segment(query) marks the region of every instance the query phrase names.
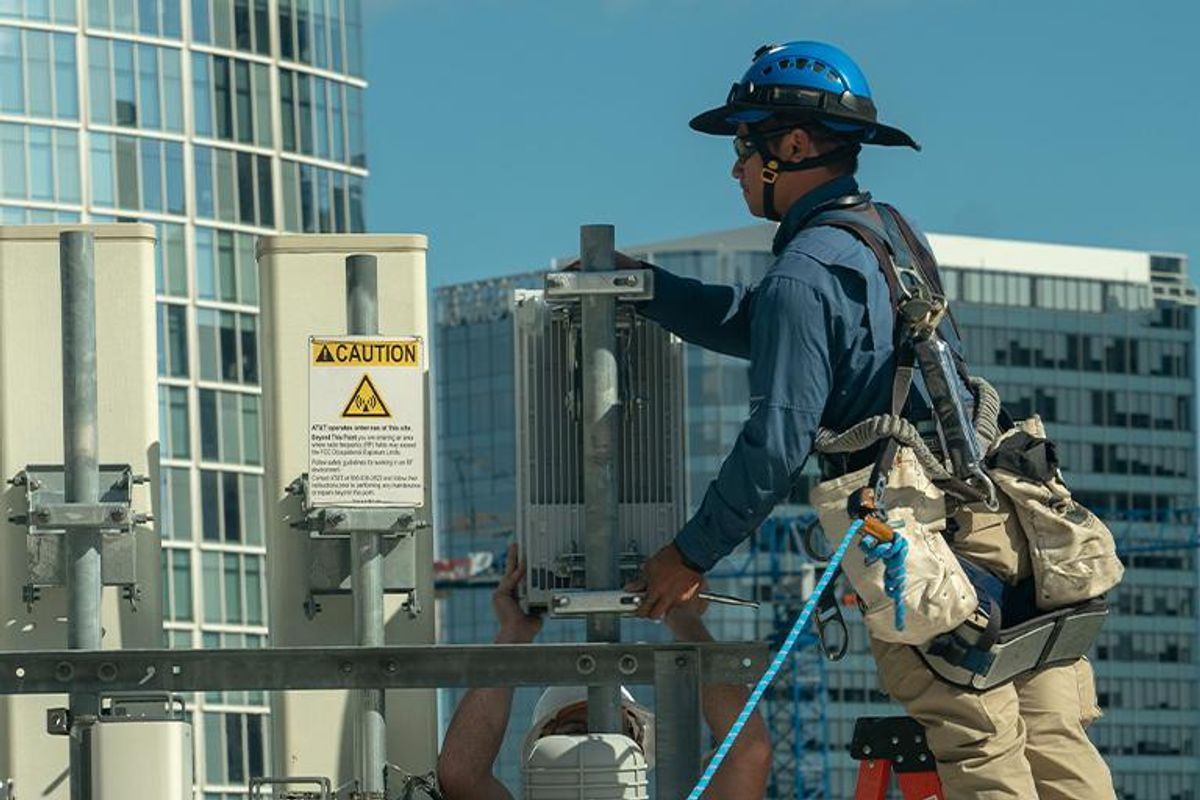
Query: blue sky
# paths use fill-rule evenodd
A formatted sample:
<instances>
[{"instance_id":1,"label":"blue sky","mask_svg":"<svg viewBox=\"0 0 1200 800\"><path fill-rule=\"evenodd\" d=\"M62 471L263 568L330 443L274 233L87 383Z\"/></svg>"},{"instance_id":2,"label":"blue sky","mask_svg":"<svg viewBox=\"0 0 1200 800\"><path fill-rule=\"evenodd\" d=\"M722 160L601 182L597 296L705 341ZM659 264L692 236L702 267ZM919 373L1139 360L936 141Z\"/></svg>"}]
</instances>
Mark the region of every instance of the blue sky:
<instances>
[{"instance_id":1,"label":"blue sky","mask_svg":"<svg viewBox=\"0 0 1200 800\"><path fill-rule=\"evenodd\" d=\"M728 140L694 134L685 124L694 113L720 102L759 44L809 38L830 41L851 52L866 72L883 119L908 130L925 146L923 152L868 148L859 173L864 188L905 210L929 231L1181 252L1200 270L1200 226L1195 219L1200 113L1195 46L1200 6L1188 0L1129 2L1066 0L823 0L365 0L368 80L368 225L373 232L422 232L430 235L429 278L433 286L538 267L576 248L580 223L615 223L620 245L752 224L729 172L732 154Z\"/></svg>"}]
</instances>

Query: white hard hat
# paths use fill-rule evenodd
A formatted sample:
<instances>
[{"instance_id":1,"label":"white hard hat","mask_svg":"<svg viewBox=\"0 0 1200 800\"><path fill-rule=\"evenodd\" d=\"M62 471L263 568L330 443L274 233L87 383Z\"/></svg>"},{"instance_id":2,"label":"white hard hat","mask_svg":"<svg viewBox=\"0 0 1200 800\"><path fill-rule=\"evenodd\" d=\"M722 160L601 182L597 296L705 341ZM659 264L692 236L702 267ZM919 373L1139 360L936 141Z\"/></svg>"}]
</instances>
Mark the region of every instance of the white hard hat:
<instances>
[{"instance_id":1,"label":"white hard hat","mask_svg":"<svg viewBox=\"0 0 1200 800\"><path fill-rule=\"evenodd\" d=\"M586 686L554 686L546 689L539 698L534 708L529 729L523 743L522 750L523 758L527 758L537 740L541 737L543 728L565 709L588 701L588 691ZM620 686L622 708L632 715L641 729L641 739L639 743L645 757L648 769L654 765L655 738L654 715L649 709L639 703L628 689Z\"/></svg>"}]
</instances>

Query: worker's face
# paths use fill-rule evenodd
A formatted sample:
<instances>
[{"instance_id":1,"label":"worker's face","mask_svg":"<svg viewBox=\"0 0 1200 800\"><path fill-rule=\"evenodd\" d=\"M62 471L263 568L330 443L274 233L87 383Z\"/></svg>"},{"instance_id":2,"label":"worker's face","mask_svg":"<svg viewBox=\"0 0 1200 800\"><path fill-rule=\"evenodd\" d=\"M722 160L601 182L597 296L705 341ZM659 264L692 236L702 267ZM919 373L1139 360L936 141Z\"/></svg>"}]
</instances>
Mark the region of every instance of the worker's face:
<instances>
[{"instance_id":1,"label":"worker's face","mask_svg":"<svg viewBox=\"0 0 1200 800\"><path fill-rule=\"evenodd\" d=\"M766 218L763 194L763 161L762 156L751 137L751 130L744 124L739 124L735 141L735 160L732 170L732 176L740 185L747 208L753 216ZM775 134L760 138L772 155L784 161L799 161L816 154L814 141L805 129L794 127L786 127ZM792 201L809 188L810 178L803 172L783 172L778 174L775 185L776 209L781 213L787 209Z\"/></svg>"},{"instance_id":2,"label":"worker's face","mask_svg":"<svg viewBox=\"0 0 1200 800\"><path fill-rule=\"evenodd\" d=\"M762 157L753 146L749 138L749 127L742 123L738 128L735 144L735 159L732 170L732 177L739 183L744 201L750 213L756 217L765 217L763 205Z\"/></svg>"}]
</instances>

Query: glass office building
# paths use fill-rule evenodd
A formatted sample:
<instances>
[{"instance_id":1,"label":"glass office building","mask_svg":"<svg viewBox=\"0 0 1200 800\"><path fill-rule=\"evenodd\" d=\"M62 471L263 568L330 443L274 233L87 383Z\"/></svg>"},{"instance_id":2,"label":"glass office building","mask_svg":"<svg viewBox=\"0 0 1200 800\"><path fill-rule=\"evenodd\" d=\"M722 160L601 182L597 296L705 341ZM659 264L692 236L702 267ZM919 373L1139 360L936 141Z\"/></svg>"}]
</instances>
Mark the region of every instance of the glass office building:
<instances>
[{"instance_id":1,"label":"glass office building","mask_svg":"<svg viewBox=\"0 0 1200 800\"><path fill-rule=\"evenodd\" d=\"M1111 596L1113 612L1094 649L1098 694L1106 715L1091 730L1126 800L1196 800L1200 797L1198 643L1196 539L1195 300L1184 258L1169 255L934 235L932 239L974 371L992 381L1016 417L1040 413L1058 444L1067 479L1079 499L1106 518L1116 534L1128 569L1124 583ZM438 423L438 539L442 558L501 551L514 532L512 336L506 301L511 288L540 286L540 274L529 274L442 288L436 294ZM827 732L804 730L799 749L776 733L777 765L798 769L797 758L828 765L827 778L803 782L797 797L850 797L857 767L846 752L856 717L901 713L879 692L863 626L852 605L845 607L850 643L848 656L806 682L806 696L772 708L772 719L821 720ZM688 466L692 503L697 503L737 436L747 413L746 363L688 346ZM761 225L643 247L642 255L674 272L714 282L754 283L770 265L773 226ZM442 593L439 622L443 641L486 642L494 632L486 592L450 583ZM747 546L717 569L729 591L768 598L800 556L786 551L779 563ZM776 635L778 623L768 606L756 616L735 608L710 611L712 629L722 639L766 638ZM499 773L517 785L516 745L528 715L527 698L519 697ZM775 512L781 517L802 516L814 465L810 464L789 501ZM555 638L575 635L550 623L546 632Z\"/></svg>"},{"instance_id":2,"label":"glass office building","mask_svg":"<svg viewBox=\"0 0 1200 800\"><path fill-rule=\"evenodd\" d=\"M266 642L260 382L254 236L284 231L355 232L363 230L364 138L360 0L8 0L0 3L0 223L136 221L151 222L158 229L157 273L162 477L163 585L167 643L177 648L261 646ZM197 783L205 800L245 795L245 782L268 764L265 698L258 692L225 692L195 698Z\"/></svg>"}]
</instances>

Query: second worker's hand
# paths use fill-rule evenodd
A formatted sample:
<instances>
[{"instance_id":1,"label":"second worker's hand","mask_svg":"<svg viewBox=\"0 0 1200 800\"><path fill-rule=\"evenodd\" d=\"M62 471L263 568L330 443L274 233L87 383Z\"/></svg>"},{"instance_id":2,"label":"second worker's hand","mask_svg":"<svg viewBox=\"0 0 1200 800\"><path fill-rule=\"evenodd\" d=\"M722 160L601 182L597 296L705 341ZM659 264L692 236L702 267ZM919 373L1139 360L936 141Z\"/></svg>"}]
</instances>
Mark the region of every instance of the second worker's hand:
<instances>
[{"instance_id":1,"label":"second worker's hand","mask_svg":"<svg viewBox=\"0 0 1200 800\"><path fill-rule=\"evenodd\" d=\"M678 548L673 543L665 546L643 564L642 579L631 582L624 587L627 592L644 592L644 598L637 612L638 616L662 620L672 608L692 601L700 590L703 580L703 575L687 566Z\"/></svg>"}]
</instances>

